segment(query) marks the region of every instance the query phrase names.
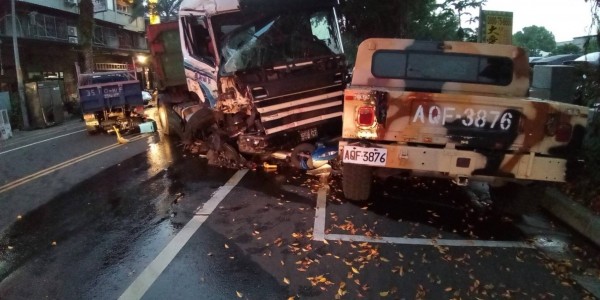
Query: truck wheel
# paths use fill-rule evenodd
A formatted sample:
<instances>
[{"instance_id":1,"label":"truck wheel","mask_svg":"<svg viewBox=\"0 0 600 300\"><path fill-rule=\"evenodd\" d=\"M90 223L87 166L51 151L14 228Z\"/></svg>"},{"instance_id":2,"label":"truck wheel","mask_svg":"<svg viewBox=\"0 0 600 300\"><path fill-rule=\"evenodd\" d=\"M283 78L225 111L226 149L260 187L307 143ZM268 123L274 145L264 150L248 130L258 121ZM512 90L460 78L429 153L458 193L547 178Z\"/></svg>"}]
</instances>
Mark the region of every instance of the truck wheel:
<instances>
[{"instance_id":1,"label":"truck wheel","mask_svg":"<svg viewBox=\"0 0 600 300\"><path fill-rule=\"evenodd\" d=\"M342 169L342 185L345 198L352 201L358 202L367 200L369 198L372 181L372 168L368 166L349 164L343 164Z\"/></svg>"},{"instance_id":2,"label":"truck wheel","mask_svg":"<svg viewBox=\"0 0 600 300\"><path fill-rule=\"evenodd\" d=\"M193 140L201 135L215 123L214 115L211 109L204 107L199 110L192 115L185 125L183 134L183 138L184 143L191 143ZM204 135L203 138L207 138Z\"/></svg>"},{"instance_id":3,"label":"truck wheel","mask_svg":"<svg viewBox=\"0 0 600 300\"><path fill-rule=\"evenodd\" d=\"M86 126L86 130L88 135L95 135L99 133L99 130L97 126Z\"/></svg>"}]
</instances>

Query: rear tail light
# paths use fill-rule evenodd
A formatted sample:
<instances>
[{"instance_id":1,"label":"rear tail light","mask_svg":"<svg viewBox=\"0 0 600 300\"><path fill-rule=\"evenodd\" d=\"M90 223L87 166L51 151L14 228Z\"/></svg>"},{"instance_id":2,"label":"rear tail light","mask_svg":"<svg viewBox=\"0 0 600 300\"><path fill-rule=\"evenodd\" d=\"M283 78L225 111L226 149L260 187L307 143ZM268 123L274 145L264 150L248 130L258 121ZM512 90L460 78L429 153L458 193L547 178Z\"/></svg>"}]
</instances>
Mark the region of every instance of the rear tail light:
<instances>
[{"instance_id":1,"label":"rear tail light","mask_svg":"<svg viewBox=\"0 0 600 300\"><path fill-rule=\"evenodd\" d=\"M555 134L555 140L558 142L568 142L571 140L572 134L572 128L571 124L567 123L562 123L557 126Z\"/></svg>"},{"instance_id":2,"label":"rear tail light","mask_svg":"<svg viewBox=\"0 0 600 300\"><path fill-rule=\"evenodd\" d=\"M546 135L550 136L554 136L555 141L564 143L570 141L572 137L572 133L573 129L570 123L561 122L559 116L555 114L549 115L549 117L545 125L545 131Z\"/></svg>"},{"instance_id":3,"label":"rear tail light","mask_svg":"<svg viewBox=\"0 0 600 300\"><path fill-rule=\"evenodd\" d=\"M357 124L362 127L371 127L376 124L375 123L376 120L375 115L375 108L372 106L363 106L358 108L357 113Z\"/></svg>"},{"instance_id":4,"label":"rear tail light","mask_svg":"<svg viewBox=\"0 0 600 300\"><path fill-rule=\"evenodd\" d=\"M96 118L94 114L84 114L83 117L85 121L95 120L94 119Z\"/></svg>"}]
</instances>

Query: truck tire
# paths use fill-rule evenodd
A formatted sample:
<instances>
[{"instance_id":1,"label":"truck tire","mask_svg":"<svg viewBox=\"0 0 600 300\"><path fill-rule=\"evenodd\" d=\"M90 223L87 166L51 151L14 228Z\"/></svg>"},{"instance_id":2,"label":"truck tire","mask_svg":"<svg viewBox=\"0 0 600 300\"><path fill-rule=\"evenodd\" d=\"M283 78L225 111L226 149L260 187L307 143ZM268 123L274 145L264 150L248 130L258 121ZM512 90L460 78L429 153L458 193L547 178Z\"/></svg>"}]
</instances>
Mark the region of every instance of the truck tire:
<instances>
[{"instance_id":1,"label":"truck tire","mask_svg":"<svg viewBox=\"0 0 600 300\"><path fill-rule=\"evenodd\" d=\"M366 201L369 197L372 183L372 168L368 166L349 164L343 164L342 169L342 186L344 195L346 199L356 202Z\"/></svg>"},{"instance_id":2,"label":"truck tire","mask_svg":"<svg viewBox=\"0 0 600 300\"><path fill-rule=\"evenodd\" d=\"M191 116L185 125L182 139L184 143L190 143L196 138L200 137L200 135L207 132L207 131L215 121L213 113L210 108L206 107L202 108ZM202 137L206 139L206 136Z\"/></svg>"},{"instance_id":3,"label":"truck tire","mask_svg":"<svg viewBox=\"0 0 600 300\"><path fill-rule=\"evenodd\" d=\"M99 133L100 131L98 127L99 126L86 126L86 130L88 135L95 135Z\"/></svg>"}]
</instances>

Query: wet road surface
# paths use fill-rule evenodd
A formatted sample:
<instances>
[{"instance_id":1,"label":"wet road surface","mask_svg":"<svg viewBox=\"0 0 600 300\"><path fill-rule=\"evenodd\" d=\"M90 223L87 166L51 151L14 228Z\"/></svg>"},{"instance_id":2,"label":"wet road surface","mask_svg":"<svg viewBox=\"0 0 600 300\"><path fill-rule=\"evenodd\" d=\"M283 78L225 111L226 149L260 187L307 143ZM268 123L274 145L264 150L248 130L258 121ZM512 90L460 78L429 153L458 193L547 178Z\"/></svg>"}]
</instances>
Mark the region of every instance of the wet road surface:
<instances>
[{"instance_id":1,"label":"wet road surface","mask_svg":"<svg viewBox=\"0 0 600 300\"><path fill-rule=\"evenodd\" d=\"M71 188L16 222L0 239L0 299L115 299L119 298L170 299L331 299L339 298L442 299L504 298L509 299L593 299L565 275L578 264L597 266L597 251L586 244L576 243L577 237L542 215L542 220L551 225L537 231L570 240L569 252L577 255L576 262L551 260L547 253L534 248L530 242L532 234L523 223L523 216L542 214L531 203L535 193L527 189L512 187L491 210L472 202L464 189L439 180L391 179L378 182L373 196L366 203L352 203L343 199L337 175L324 180L288 169L267 173L260 170L243 172L208 166L203 159L186 155L167 138L148 146L147 151L106 169ZM236 176L240 182L225 184Z\"/></svg>"}]
</instances>

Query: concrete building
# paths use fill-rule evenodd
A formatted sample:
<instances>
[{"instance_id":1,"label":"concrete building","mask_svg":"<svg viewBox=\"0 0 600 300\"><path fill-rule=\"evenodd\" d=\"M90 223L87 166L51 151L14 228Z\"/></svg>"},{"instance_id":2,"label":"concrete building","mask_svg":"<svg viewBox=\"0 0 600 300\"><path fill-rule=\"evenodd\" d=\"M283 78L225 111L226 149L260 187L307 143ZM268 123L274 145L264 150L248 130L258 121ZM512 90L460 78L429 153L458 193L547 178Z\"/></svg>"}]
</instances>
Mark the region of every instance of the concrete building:
<instances>
[{"instance_id":1,"label":"concrete building","mask_svg":"<svg viewBox=\"0 0 600 300\"><path fill-rule=\"evenodd\" d=\"M584 47L586 43L586 42L590 44L596 43L597 37L596 35L588 35L590 36L586 36L574 37L572 43L579 47L581 49L585 50Z\"/></svg>"},{"instance_id":2,"label":"concrete building","mask_svg":"<svg viewBox=\"0 0 600 300\"><path fill-rule=\"evenodd\" d=\"M78 32L79 0L16 0L16 28L12 29L11 0L0 0L0 92L15 92L17 85L12 36L15 31L18 36L19 53L24 82L43 80L60 80L64 85L65 100L76 98L77 88L75 63L83 65L81 53L80 38ZM132 19L131 14L131 7L128 0L93 0L95 13L93 46L94 50L94 60L96 71L133 68L136 56L149 54L145 34L145 22L143 17Z\"/></svg>"},{"instance_id":3,"label":"concrete building","mask_svg":"<svg viewBox=\"0 0 600 300\"><path fill-rule=\"evenodd\" d=\"M561 46L567 44L573 44L579 47L583 52L586 42L591 45L591 44L596 43L597 37L596 35L590 35L586 36L574 37L571 41L567 41L557 42L556 44L557 46Z\"/></svg>"}]
</instances>

